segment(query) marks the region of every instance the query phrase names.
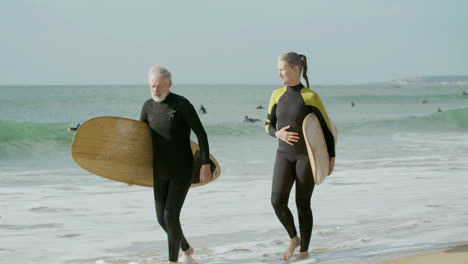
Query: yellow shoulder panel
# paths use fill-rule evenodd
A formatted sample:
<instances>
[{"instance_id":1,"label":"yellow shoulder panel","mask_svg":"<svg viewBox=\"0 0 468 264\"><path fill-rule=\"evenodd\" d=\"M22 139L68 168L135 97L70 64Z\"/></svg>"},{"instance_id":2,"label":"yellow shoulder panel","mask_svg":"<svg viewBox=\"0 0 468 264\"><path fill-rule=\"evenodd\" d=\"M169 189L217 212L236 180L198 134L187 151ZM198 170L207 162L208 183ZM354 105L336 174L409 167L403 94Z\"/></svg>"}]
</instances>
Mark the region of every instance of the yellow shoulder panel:
<instances>
[{"instance_id":1,"label":"yellow shoulder panel","mask_svg":"<svg viewBox=\"0 0 468 264\"><path fill-rule=\"evenodd\" d=\"M287 87L282 87L284 88L280 88L273 91L270 101L268 109L268 114L271 114L271 111L274 106L275 105L276 105L283 94L287 91Z\"/></svg>"},{"instance_id":2,"label":"yellow shoulder panel","mask_svg":"<svg viewBox=\"0 0 468 264\"><path fill-rule=\"evenodd\" d=\"M305 87L300 90L303 99L305 104L308 105L312 106L316 108L320 111L322 115L325 120L329 130L332 131L331 124L329 118L327 114L324 106L318 94L306 87Z\"/></svg>"},{"instance_id":3,"label":"yellow shoulder panel","mask_svg":"<svg viewBox=\"0 0 468 264\"><path fill-rule=\"evenodd\" d=\"M269 133L269 128L271 120L270 120L272 112L273 107L277 104L282 95L287 91L287 87L282 87L284 88L280 88L273 91L269 104L266 122L264 127L266 132Z\"/></svg>"}]
</instances>

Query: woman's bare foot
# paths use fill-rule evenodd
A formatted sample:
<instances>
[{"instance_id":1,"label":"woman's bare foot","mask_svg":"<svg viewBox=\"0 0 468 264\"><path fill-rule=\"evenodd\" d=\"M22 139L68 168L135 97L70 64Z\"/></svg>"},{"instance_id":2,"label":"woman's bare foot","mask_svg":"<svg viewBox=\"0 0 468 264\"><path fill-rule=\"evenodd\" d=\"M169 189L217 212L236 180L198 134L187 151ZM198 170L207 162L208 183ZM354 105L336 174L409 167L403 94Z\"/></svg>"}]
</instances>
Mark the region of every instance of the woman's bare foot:
<instances>
[{"instance_id":1,"label":"woman's bare foot","mask_svg":"<svg viewBox=\"0 0 468 264\"><path fill-rule=\"evenodd\" d=\"M179 258L179 262L182 263L196 263L194 259L192 257L193 252L194 254L194 249L192 247L188 247L190 248L185 251L184 250L182 254Z\"/></svg>"},{"instance_id":2,"label":"woman's bare foot","mask_svg":"<svg viewBox=\"0 0 468 264\"><path fill-rule=\"evenodd\" d=\"M297 248L300 244L300 240L298 236L296 236L290 240L290 243L288 248L285 252L281 258L282 260L287 261L293 256L295 248Z\"/></svg>"},{"instance_id":3,"label":"woman's bare foot","mask_svg":"<svg viewBox=\"0 0 468 264\"><path fill-rule=\"evenodd\" d=\"M183 251L182 255L190 256L194 253L194 249L191 247L190 247L185 251Z\"/></svg>"},{"instance_id":4,"label":"woman's bare foot","mask_svg":"<svg viewBox=\"0 0 468 264\"><path fill-rule=\"evenodd\" d=\"M298 256L291 262L294 262L307 258L309 255L308 251L303 251L305 252L299 252Z\"/></svg>"}]
</instances>

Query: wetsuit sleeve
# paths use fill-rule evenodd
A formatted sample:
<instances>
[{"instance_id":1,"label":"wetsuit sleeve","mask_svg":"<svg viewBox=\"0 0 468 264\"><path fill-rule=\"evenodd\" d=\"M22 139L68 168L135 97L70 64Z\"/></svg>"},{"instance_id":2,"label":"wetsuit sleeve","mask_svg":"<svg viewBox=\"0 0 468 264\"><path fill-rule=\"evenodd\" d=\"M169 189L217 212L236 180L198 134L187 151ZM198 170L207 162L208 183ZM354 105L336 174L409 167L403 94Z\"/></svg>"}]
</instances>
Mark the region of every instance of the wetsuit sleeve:
<instances>
[{"instance_id":1,"label":"wetsuit sleeve","mask_svg":"<svg viewBox=\"0 0 468 264\"><path fill-rule=\"evenodd\" d=\"M193 105L187 100L184 100L183 105L181 108L183 117L184 119L197 136L200 149L201 157L203 165L210 164L209 153L209 145L207 135L205 130Z\"/></svg>"},{"instance_id":2,"label":"wetsuit sleeve","mask_svg":"<svg viewBox=\"0 0 468 264\"><path fill-rule=\"evenodd\" d=\"M332 125L328 116L325 110L325 108L318 94L315 94L310 100L310 102L307 102L308 108L309 106L309 111L315 114L318 118L322 128L326 142L327 146L327 149L330 157L335 157L335 143L333 135L331 131L331 125Z\"/></svg>"},{"instance_id":3,"label":"wetsuit sleeve","mask_svg":"<svg viewBox=\"0 0 468 264\"><path fill-rule=\"evenodd\" d=\"M145 104L143 104L141 111L140 117L140 121L147 123L148 123L148 122L145 110L146 106L146 102Z\"/></svg>"},{"instance_id":4,"label":"wetsuit sleeve","mask_svg":"<svg viewBox=\"0 0 468 264\"><path fill-rule=\"evenodd\" d=\"M265 124L265 131L271 136L276 138L277 126L276 128L277 123L276 110L277 105L275 93L273 93L271 97L268 109L267 116Z\"/></svg>"}]
</instances>

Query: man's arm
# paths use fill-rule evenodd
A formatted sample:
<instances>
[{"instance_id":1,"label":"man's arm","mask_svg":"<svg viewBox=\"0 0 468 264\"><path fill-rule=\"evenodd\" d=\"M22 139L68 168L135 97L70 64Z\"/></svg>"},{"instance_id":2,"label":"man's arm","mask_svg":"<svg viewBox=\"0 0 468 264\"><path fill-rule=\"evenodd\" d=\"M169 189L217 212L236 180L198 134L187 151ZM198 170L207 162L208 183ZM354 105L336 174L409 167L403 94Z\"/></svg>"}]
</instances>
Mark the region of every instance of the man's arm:
<instances>
[{"instance_id":1,"label":"man's arm","mask_svg":"<svg viewBox=\"0 0 468 264\"><path fill-rule=\"evenodd\" d=\"M193 106L189 101L185 99L181 108L184 119L197 136L201 154L202 160L202 164L210 164L209 153L209 147L208 138L205 130L202 124L196 111Z\"/></svg>"}]
</instances>

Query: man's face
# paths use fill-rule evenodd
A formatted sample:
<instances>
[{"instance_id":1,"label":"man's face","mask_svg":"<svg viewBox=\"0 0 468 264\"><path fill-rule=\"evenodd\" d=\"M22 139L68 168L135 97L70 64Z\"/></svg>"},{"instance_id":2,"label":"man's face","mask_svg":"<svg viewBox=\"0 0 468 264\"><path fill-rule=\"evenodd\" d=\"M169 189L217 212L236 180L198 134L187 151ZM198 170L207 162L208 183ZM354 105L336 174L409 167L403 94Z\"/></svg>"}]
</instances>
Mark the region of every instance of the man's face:
<instances>
[{"instance_id":1,"label":"man's face","mask_svg":"<svg viewBox=\"0 0 468 264\"><path fill-rule=\"evenodd\" d=\"M158 102L160 102L164 100L169 93L169 90L172 84L172 81L167 79L164 77L154 77L149 79L149 83L151 90L151 94L154 100Z\"/></svg>"}]
</instances>

